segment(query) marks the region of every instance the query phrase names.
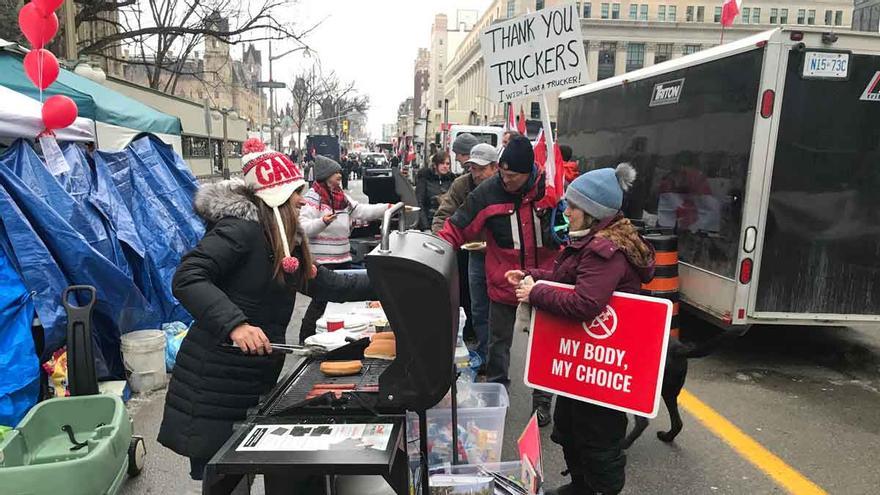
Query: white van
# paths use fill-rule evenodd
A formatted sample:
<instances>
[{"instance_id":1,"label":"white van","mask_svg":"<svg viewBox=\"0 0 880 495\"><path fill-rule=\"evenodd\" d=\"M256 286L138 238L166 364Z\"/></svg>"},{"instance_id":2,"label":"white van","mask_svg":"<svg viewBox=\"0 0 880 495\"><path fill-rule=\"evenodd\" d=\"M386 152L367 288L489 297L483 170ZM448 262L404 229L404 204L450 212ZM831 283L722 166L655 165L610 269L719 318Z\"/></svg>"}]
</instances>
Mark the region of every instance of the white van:
<instances>
[{"instance_id":1,"label":"white van","mask_svg":"<svg viewBox=\"0 0 880 495\"><path fill-rule=\"evenodd\" d=\"M451 154L451 146L457 136L464 133L470 133L476 138L478 142L491 144L493 147L500 148L505 130L503 127L487 126L459 125L451 125L446 148L449 149ZM463 168L455 161L454 156L451 156L452 166L452 171L457 174L463 173Z\"/></svg>"}]
</instances>

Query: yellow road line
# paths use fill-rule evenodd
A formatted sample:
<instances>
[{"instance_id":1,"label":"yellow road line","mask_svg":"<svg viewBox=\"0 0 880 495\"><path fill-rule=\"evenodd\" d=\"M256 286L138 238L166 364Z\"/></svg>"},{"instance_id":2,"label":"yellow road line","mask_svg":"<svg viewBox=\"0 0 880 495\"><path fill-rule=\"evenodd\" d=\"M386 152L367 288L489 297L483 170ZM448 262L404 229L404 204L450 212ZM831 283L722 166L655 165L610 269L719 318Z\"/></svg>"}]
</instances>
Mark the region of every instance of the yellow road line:
<instances>
[{"instance_id":1,"label":"yellow road line","mask_svg":"<svg viewBox=\"0 0 880 495\"><path fill-rule=\"evenodd\" d=\"M825 491L746 434L717 412L686 390L682 390L679 399L679 404L689 413L696 418L707 428L724 441L740 455L771 478L782 487L790 493L800 495L811 495L828 494Z\"/></svg>"}]
</instances>

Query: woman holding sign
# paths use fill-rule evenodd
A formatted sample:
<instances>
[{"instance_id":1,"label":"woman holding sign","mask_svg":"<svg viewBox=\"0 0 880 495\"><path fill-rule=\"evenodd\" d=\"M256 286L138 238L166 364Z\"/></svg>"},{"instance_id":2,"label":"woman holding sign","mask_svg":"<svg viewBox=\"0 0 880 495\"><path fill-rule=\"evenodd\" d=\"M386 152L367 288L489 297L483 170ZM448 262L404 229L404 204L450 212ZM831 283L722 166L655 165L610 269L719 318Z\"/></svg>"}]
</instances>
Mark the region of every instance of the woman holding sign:
<instances>
[{"instance_id":1,"label":"woman holding sign","mask_svg":"<svg viewBox=\"0 0 880 495\"><path fill-rule=\"evenodd\" d=\"M638 293L642 283L653 278L654 254L652 247L642 239L634 226L620 212L624 193L633 183L637 172L628 164L621 164L615 169L608 168L595 170L582 175L571 183L566 192L568 207L564 213L570 220L570 242L557 258L553 270L515 270L505 273L509 282L516 286L517 299L545 311L581 321L592 321L604 310L614 291ZM553 441L561 445L572 482L548 494L620 493L624 485L626 459L620 444L626 435L627 422L626 413L564 397L558 397L554 417ZM544 280L575 285L575 291L567 291L543 284L535 285L527 276L535 280Z\"/></svg>"}]
</instances>

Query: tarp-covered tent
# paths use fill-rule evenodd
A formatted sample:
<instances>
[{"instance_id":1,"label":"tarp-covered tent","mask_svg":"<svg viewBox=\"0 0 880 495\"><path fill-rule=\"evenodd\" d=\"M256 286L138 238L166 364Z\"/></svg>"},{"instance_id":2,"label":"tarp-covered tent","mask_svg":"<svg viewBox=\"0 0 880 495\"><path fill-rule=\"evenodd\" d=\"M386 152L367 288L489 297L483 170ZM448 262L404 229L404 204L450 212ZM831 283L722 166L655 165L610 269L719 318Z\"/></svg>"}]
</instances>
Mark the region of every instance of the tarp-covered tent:
<instances>
[{"instance_id":1,"label":"tarp-covered tent","mask_svg":"<svg viewBox=\"0 0 880 495\"><path fill-rule=\"evenodd\" d=\"M41 114L41 105L38 101L4 86L0 86L0 134L0 138L13 139L21 137L34 138L44 130ZM80 117L70 127L55 132L58 140L84 142L95 141L94 122L88 119Z\"/></svg>"},{"instance_id":2,"label":"tarp-covered tent","mask_svg":"<svg viewBox=\"0 0 880 495\"><path fill-rule=\"evenodd\" d=\"M45 330L43 360L64 343L67 322L60 300L64 287L75 284L94 285L99 292L94 315L94 336L99 377L122 377L123 373L119 350L119 335L129 331L148 328L159 328L162 323L177 321L190 322L191 318L171 294L171 279L182 254L193 248L203 234L204 228L192 210L192 196L196 187L196 181L169 146L152 136L142 136L119 153L94 153L94 160L74 144L63 145L64 156L70 167L69 172L54 177L29 143L20 139L0 156L0 244L32 297L35 308ZM6 348L0 348L0 364L6 354Z\"/></svg>"},{"instance_id":3,"label":"tarp-covered tent","mask_svg":"<svg viewBox=\"0 0 880 495\"><path fill-rule=\"evenodd\" d=\"M72 72L62 69L57 79L50 87L43 91L43 97L59 94L67 96L74 100L77 104L80 116L94 121L98 149L109 151L121 151L138 135L145 132L154 134L181 153L180 141L181 127L179 118L162 113L138 101ZM0 85L36 99L40 99L40 92L26 76L22 62L23 56L8 48L0 49Z\"/></svg>"}]
</instances>

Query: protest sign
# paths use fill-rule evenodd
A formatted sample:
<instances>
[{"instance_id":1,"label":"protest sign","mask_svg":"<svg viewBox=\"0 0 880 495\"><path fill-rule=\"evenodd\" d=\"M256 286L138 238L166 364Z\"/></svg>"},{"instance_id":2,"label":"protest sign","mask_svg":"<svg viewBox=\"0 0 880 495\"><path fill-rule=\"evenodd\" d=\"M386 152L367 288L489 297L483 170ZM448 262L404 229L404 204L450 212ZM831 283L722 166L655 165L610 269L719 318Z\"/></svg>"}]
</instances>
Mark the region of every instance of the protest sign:
<instances>
[{"instance_id":1,"label":"protest sign","mask_svg":"<svg viewBox=\"0 0 880 495\"><path fill-rule=\"evenodd\" d=\"M655 417L658 410L673 304L668 300L639 295L615 292L604 310L591 322L574 321L533 308L524 381L528 386L568 397L651 418ZM573 290L573 286L546 282L537 283L554 285L561 290Z\"/></svg>"},{"instance_id":2,"label":"protest sign","mask_svg":"<svg viewBox=\"0 0 880 495\"><path fill-rule=\"evenodd\" d=\"M563 90L585 83L587 79L585 53L577 8L573 2L559 7L546 9L489 26L480 36L481 48L486 69L490 98L500 103L531 96L538 96L546 92Z\"/></svg>"}]
</instances>

